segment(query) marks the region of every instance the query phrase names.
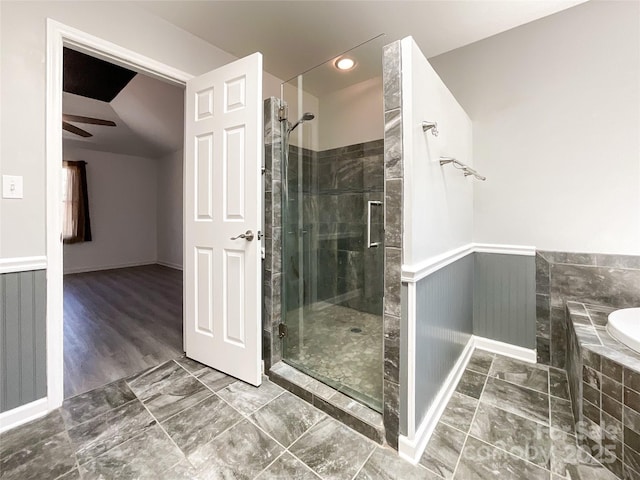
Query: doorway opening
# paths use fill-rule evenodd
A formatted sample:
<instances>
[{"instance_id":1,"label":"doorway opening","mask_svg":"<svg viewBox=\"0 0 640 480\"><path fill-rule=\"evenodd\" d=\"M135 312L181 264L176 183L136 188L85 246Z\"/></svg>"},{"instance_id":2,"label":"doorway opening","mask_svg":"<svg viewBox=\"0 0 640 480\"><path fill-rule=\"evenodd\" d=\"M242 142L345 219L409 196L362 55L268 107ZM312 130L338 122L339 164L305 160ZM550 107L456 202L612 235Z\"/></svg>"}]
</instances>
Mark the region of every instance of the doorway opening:
<instances>
[{"instance_id":1,"label":"doorway opening","mask_svg":"<svg viewBox=\"0 0 640 480\"><path fill-rule=\"evenodd\" d=\"M80 394L177 357L183 353L183 202L184 86L172 84L64 46L62 102L62 200L64 327L64 399Z\"/></svg>"}]
</instances>

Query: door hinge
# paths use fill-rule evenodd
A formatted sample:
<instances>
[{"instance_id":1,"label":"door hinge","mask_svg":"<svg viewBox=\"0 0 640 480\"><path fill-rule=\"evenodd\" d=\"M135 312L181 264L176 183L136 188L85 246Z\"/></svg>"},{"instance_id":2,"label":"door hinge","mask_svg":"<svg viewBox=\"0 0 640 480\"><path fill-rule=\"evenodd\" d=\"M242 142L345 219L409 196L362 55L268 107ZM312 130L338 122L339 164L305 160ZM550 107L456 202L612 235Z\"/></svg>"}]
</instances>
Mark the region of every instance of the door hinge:
<instances>
[{"instance_id":1,"label":"door hinge","mask_svg":"<svg viewBox=\"0 0 640 480\"><path fill-rule=\"evenodd\" d=\"M288 116L288 110L287 106L282 106L278 108L278 120L281 121L287 120Z\"/></svg>"},{"instance_id":2,"label":"door hinge","mask_svg":"<svg viewBox=\"0 0 640 480\"><path fill-rule=\"evenodd\" d=\"M280 323L278 329L279 338L281 338L281 339L287 336L288 334L288 329L286 325L282 323Z\"/></svg>"}]
</instances>

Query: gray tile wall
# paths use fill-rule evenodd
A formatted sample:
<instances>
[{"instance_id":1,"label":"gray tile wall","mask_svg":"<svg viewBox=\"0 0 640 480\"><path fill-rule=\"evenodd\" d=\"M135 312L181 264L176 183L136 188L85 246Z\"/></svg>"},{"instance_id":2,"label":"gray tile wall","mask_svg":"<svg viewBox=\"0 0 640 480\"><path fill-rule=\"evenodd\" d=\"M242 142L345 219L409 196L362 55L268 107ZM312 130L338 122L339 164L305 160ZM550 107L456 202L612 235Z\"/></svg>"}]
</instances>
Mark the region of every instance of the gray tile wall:
<instances>
[{"instance_id":1,"label":"gray tile wall","mask_svg":"<svg viewBox=\"0 0 640 480\"><path fill-rule=\"evenodd\" d=\"M383 201L383 139L319 152L294 146L290 147L287 177L289 197L287 203L290 214L285 227L285 249L291 253L298 250L297 243L302 240L305 268L300 268L298 254L287 257L283 267L290 270L285 279L287 312L300 307L297 272L303 272L303 305L323 301L378 315L382 312L383 281L383 206L372 205L372 240L380 242L381 247L367 248L367 209L369 201ZM302 229L298 214L302 213Z\"/></svg>"},{"instance_id":2,"label":"gray tile wall","mask_svg":"<svg viewBox=\"0 0 640 480\"><path fill-rule=\"evenodd\" d=\"M278 327L281 322L282 300L282 213L281 129L277 114L280 103L279 99L272 97L264 100L265 158L265 172L264 176L265 204L264 234L265 256L263 264L263 358L265 362L265 371L269 371L270 367L281 360L282 354L282 343L278 335Z\"/></svg>"},{"instance_id":3,"label":"gray tile wall","mask_svg":"<svg viewBox=\"0 0 640 480\"><path fill-rule=\"evenodd\" d=\"M383 416L387 442L394 448L397 448L400 417L400 374L399 370L400 348L400 324L403 311L401 296L402 235L403 217L402 213L403 195L402 126L401 55L400 40L383 47L383 86L385 127L384 142L385 247L384 252L384 342L383 353L385 365L383 384L383 395L384 409ZM406 396L402 401L406 410Z\"/></svg>"},{"instance_id":4,"label":"gray tile wall","mask_svg":"<svg viewBox=\"0 0 640 480\"><path fill-rule=\"evenodd\" d=\"M473 318L473 334L530 349L536 348L535 267L535 258L531 256L511 255L477 252L475 256Z\"/></svg>"},{"instance_id":5,"label":"gray tile wall","mask_svg":"<svg viewBox=\"0 0 640 480\"><path fill-rule=\"evenodd\" d=\"M447 377L463 351L473 332L474 276L474 255L470 254L420 280L416 286L416 420L415 429L420 425Z\"/></svg>"},{"instance_id":6,"label":"gray tile wall","mask_svg":"<svg viewBox=\"0 0 640 480\"><path fill-rule=\"evenodd\" d=\"M593 254L541 251L536 255L536 303L537 307L536 342L539 362L559 368L565 368L567 344L567 321L564 303L571 300L623 308L640 305L640 256Z\"/></svg>"},{"instance_id":7,"label":"gray tile wall","mask_svg":"<svg viewBox=\"0 0 640 480\"><path fill-rule=\"evenodd\" d=\"M0 274L0 412L4 412L39 399L46 397L46 325L45 321L46 299L46 274L45 270Z\"/></svg>"}]
</instances>

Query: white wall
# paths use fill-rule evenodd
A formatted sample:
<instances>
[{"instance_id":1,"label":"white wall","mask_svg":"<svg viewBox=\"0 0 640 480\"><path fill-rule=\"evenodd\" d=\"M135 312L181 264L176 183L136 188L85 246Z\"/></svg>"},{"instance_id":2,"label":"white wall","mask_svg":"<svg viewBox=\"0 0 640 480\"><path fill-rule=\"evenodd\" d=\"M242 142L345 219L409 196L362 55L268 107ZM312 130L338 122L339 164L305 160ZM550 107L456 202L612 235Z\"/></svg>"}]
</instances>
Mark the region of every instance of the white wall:
<instances>
[{"instance_id":1,"label":"white wall","mask_svg":"<svg viewBox=\"0 0 640 480\"><path fill-rule=\"evenodd\" d=\"M402 55L402 84L404 183L404 205L403 264L415 265L451 250L471 243L473 228L473 192L475 179L467 178L451 165L439 166L439 156L453 157L468 165L473 167L472 136L471 120L433 69L411 37L407 37L401 41ZM439 133L437 137L422 131L422 121L437 121Z\"/></svg>"},{"instance_id":2,"label":"white wall","mask_svg":"<svg viewBox=\"0 0 640 480\"><path fill-rule=\"evenodd\" d=\"M182 30L128 2L54 2L4 2L0 3L0 130L0 174L24 175L24 200L1 200L0 235L0 258L41 255L45 254L45 78L45 38L47 17L137 52L191 74L200 74L229 62L235 57ZM279 95L280 80L265 73L264 96Z\"/></svg>"},{"instance_id":3,"label":"white wall","mask_svg":"<svg viewBox=\"0 0 640 480\"><path fill-rule=\"evenodd\" d=\"M175 268L182 268L183 264L183 152L182 149L157 160L158 175L157 192L157 262Z\"/></svg>"},{"instance_id":4,"label":"white wall","mask_svg":"<svg viewBox=\"0 0 640 480\"><path fill-rule=\"evenodd\" d=\"M157 211L158 161L154 159L80 149L64 148L64 160L86 160L92 242L64 245L64 273L70 273L153 263L157 260Z\"/></svg>"},{"instance_id":5,"label":"white wall","mask_svg":"<svg viewBox=\"0 0 640 480\"><path fill-rule=\"evenodd\" d=\"M382 139L384 135L384 122L382 77L376 77L320 97L319 101L319 150L325 150L375 140Z\"/></svg>"},{"instance_id":6,"label":"white wall","mask_svg":"<svg viewBox=\"0 0 640 480\"><path fill-rule=\"evenodd\" d=\"M474 241L484 243L522 244L548 250L640 254L640 2L592 1L431 59L431 63L474 121L474 156L477 167L489 180L476 185Z\"/></svg>"}]
</instances>

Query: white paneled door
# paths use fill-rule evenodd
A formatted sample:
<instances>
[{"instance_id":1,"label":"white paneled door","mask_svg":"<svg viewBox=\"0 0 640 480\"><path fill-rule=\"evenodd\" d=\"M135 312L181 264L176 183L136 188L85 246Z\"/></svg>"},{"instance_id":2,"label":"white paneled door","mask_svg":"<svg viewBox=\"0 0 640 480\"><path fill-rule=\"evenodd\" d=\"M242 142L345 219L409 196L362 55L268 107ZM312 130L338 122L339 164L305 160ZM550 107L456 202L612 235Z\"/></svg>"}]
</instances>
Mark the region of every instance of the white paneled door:
<instances>
[{"instance_id":1,"label":"white paneled door","mask_svg":"<svg viewBox=\"0 0 640 480\"><path fill-rule=\"evenodd\" d=\"M262 54L256 53L193 79L187 82L185 117L185 267L184 322L186 355L191 358L256 386L261 384L261 247L260 236L262 216L261 177L263 143L262 122Z\"/></svg>"}]
</instances>

